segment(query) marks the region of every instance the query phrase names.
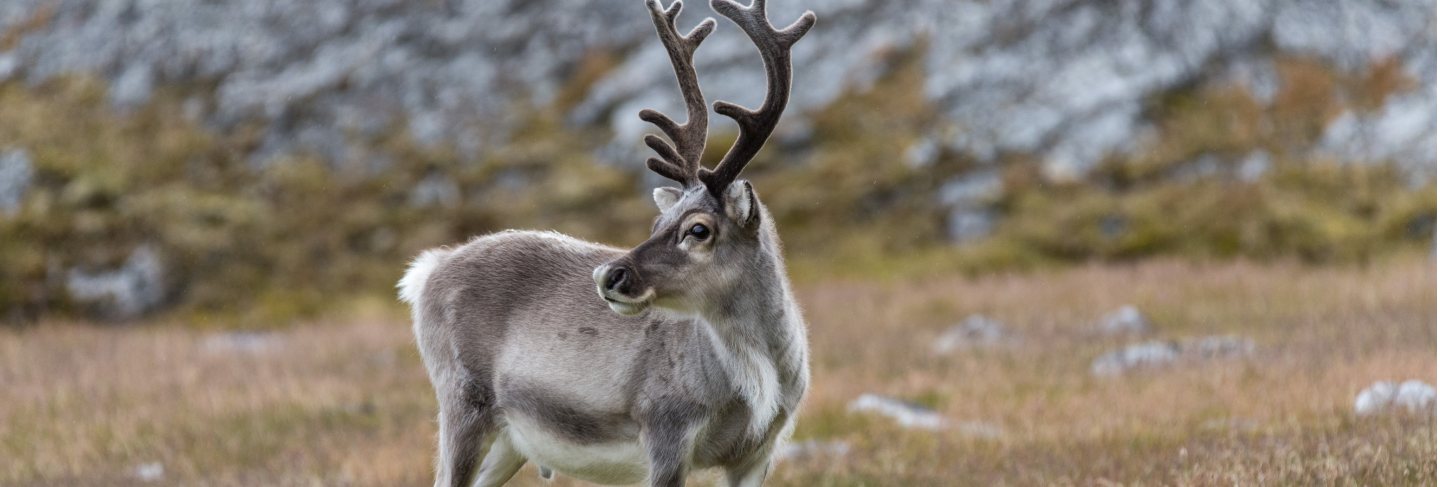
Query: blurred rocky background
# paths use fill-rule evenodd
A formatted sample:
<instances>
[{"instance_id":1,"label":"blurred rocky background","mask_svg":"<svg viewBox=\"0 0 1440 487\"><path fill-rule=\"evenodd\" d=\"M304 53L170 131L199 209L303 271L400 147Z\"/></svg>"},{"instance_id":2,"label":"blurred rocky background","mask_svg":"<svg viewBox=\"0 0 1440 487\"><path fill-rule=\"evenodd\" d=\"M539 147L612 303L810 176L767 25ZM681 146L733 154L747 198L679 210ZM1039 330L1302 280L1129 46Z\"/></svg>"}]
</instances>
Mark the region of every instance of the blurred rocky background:
<instances>
[{"instance_id":1,"label":"blurred rocky background","mask_svg":"<svg viewBox=\"0 0 1440 487\"><path fill-rule=\"evenodd\" d=\"M21 323L45 316L127 319L162 311L229 323L272 323L336 306L339 296L387 292L408 258L425 248L504 228L549 228L623 246L642 239L653 214L647 189L664 181L645 171L639 108L683 112L670 68L641 0L344 0L211 2L199 0L8 0L0 3L0 321ZM777 217L798 276L988 271L1167 255L1362 263L1392 251L1433 245L1436 210L1436 30L1434 1L1269 0L1147 1L1014 0L958 1L773 0L769 16L781 25L812 8L821 21L795 49L795 94L784 123L747 174ZM759 57L737 28L724 19L696 55L706 96L755 106L764 95ZM707 163L719 158L735 135L730 120L713 116ZM681 17L687 27L714 13L694 0Z\"/></svg>"}]
</instances>

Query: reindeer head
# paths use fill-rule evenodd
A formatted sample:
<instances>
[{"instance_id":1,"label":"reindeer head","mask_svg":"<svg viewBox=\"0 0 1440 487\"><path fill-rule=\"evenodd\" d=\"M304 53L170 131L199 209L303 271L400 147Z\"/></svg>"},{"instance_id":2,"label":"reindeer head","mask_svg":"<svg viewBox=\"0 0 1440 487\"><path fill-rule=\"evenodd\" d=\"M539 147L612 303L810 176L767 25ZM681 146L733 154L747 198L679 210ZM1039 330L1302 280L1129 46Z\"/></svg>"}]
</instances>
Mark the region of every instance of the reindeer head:
<instances>
[{"instance_id":1,"label":"reindeer head","mask_svg":"<svg viewBox=\"0 0 1440 487\"><path fill-rule=\"evenodd\" d=\"M674 23L683 5L678 0L662 11L658 0L646 2L661 40L668 52L687 108L687 122L682 125L649 108L640 112L641 119L654 124L673 141L673 146L654 134L643 139L659 156L646 161L649 169L681 184L681 188L665 187L655 189L654 198L660 211L650 238L621 257L596 268L593 274L599 293L616 313L635 316L653 305L678 311L697 312L741 282L747 272L778 252L768 240L762 230L768 230L765 211L749 182L735 179L768 139L787 103L791 86L790 49L815 23L815 15L808 11L787 28L776 30L767 20L764 0L754 0L748 8L729 0L711 0L712 9L737 24L755 44L763 59L767 77L767 95L759 110L750 110L728 102L716 101L714 111L737 121L740 136L713 170L700 167L700 160L706 141L708 118L693 64L693 52L716 25L709 17L685 36L680 35Z\"/></svg>"}]
</instances>

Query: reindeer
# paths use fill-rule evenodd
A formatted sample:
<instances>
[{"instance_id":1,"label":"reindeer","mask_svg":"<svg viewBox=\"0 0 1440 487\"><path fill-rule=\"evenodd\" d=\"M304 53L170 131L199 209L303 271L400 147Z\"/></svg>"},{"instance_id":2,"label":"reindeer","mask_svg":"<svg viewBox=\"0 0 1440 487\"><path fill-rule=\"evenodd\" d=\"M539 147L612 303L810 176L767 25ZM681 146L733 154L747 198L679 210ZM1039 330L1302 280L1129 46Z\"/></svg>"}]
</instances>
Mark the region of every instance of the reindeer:
<instances>
[{"instance_id":1,"label":"reindeer","mask_svg":"<svg viewBox=\"0 0 1440 487\"><path fill-rule=\"evenodd\" d=\"M639 117L663 130L673 145L652 134L643 141L658 154L646 167L682 186L655 188L653 196L660 213L647 240L627 251L548 232L509 231L478 237L455 249L430 249L415 259L398 285L402 300L411 304L415 338L440 404L436 486L500 486L531 460L547 479L553 471L601 484L648 482L651 486L682 486L690 469L723 468L731 485L760 485L767 476L775 446L789 435L808 382L808 350L804 320L790 289L774 221L748 181L735 179L768 139L788 101L791 86L790 49L816 21L808 11L790 26L777 30L768 21L763 0L744 6L729 0L711 0L712 10L738 24L760 51L767 76L768 93L758 111L719 101L713 109L738 123L739 137L713 170L700 167L709 122L693 64L693 52L716 27L711 17L683 36L675 26L680 0L663 10L657 0L646 3L673 66L688 113L683 126L654 110L642 110ZM481 462L480 451L486 437L491 445Z\"/></svg>"}]
</instances>

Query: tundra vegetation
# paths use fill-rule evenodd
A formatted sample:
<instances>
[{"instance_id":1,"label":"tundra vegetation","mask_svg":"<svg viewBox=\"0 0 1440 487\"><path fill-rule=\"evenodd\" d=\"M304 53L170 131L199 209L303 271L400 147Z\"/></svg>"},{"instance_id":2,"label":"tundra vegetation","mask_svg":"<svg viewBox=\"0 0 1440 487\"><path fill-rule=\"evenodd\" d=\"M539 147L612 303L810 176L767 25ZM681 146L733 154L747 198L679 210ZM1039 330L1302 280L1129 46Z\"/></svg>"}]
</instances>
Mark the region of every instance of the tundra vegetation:
<instances>
[{"instance_id":1,"label":"tundra vegetation","mask_svg":"<svg viewBox=\"0 0 1440 487\"><path fill-rule=\"evenodd\" d=\"M1004 273L971 278L956 276L819 280L796 284L811 330L813 380L796 429L795 441L848 445L839 456L825 452L778 463L769 485L907 485L1282 484L1435 485L1436 419L1431 413L1354 414L1355 396L1377 381L1434 378L1436 284L1432 257L1410 254L1376 258L1367 265L1320 266L1288 261L1202 264L1167 257L1134 264L1090 264L1043 273ZM434 397L402 311L387 299L367 301L305 326L251 333L201 329L175 319L130 329L63 322L0 331L0 378L6 386L0 403L0 485L109 485L134 483L161 464L163 484L260 485L417 485L431 482L436 429ZM1244 336L1254 341L1255 353L1231 359L1197 360L1110 376L1091 374L1091 360L1130 343L1212 335ZM887 418L848 410L848 403L871 392L896 397L931 408L954 424L984 424L989 428L908 429ZM1004 345L931 354L933 341L947 328L976 310L1004 323L1017 339ZM1132 303L1147 313L1155 328L1144 338L1096 333L1095 321L1119 304ZM532 465L519 473L513 485L544 485ZM562 476L553 485L580 485Z\"/></svg>"},{"instance_id":2,"label":"tundra vegetation","mask_svg":"<svg viewBox=\"0 0 1440 487\"><path fill-rule=\"evenodd\" d=\"M551 105L522 110L510 140L474 161L445 146L415 143L402 128L362 141L395 157L382 167L362 167L302 153L258 165L244 156L261 145L259 125L217 133L186 117L185 106L202 87L164 87L142 108L120 113L109 108L103 83L82 77L57 78L33 87L19 81L0 82L0 146L27 148L32 175L18 207L0 217L0 317L8 323L104 315L66 293L66 273L119 267L141 244L153 248L164 268L162 302L154 308L194 323L263 328L314 315L338 297L387 294L403 261L423 249L506 228L544 228L603 242L639 242L652 215L644 167L596 164L595 152L610 139L608 129L566 123L564 116L598 74L612 68L604 57L585 63ZM913 53L897 52L889 74L811 114L813 132L804 144L774 143L758 156L750 178L765 194L788 246L803 250L790 259L797 278L914 276L1048 268L1083 262L1123 262L1168 254L1198 261L1285 258L1316 264L1361 264L1399 249L1428 247L1434 241L1435 179L1417 181L1396 165L1333 160L1299 148L1313 147L1327 124L1344 110L1375 110L1386 96L1413 83L1395 63L1380 64L1356 76L1304 59L1278 58L1279 88L1271 103L1261 103L1242 86L1198 86L1149 101L1158 128L1147 149L1108 158L1094 171L1071 179L1047 176L1038 157L1018 154L990 167L941 151L932 165L905 164L903 155L940 116L921 96L924 75ZM991 209L1003 216L986 238L957 245L948 236L942 182L981 169L994 173ZM1266 153L1268 169L1245 176L1230 158L1196 170L1195 158L1215 154ZM729 146L733 134L718 130L706 148L715 153Z\"/></svg>"}]
</instances>

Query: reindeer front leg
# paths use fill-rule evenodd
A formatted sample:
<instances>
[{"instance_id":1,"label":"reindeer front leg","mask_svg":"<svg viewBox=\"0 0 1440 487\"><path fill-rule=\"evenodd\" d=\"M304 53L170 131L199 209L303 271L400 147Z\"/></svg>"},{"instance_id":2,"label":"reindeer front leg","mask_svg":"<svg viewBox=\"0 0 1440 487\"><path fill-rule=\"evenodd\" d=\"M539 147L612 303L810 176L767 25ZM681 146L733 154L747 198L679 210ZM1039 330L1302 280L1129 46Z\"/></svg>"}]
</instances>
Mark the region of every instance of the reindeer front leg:
<instances>
[{"instance_id":1,"label":"reindeer front leg","mask_svg":"<svg viewBox=\"0 0 1440 487\"><path fill-rule=\"evenodd\" d=\"M764 482L770 470L771 461L768 457L764 459L741 467L727 468L727 474L728 484L732 487L760 487Z\"/></svg>"},{"instance_id":2,"label":"reindeer front leg","mask_svg":"<svg viewBox=\"0 0 1440 487\"><path fill-rule=\"evenodd\" d=\"M648 485L652 487L679 487L684 485L689 469L695 434L699 426L699 419L703 416L698 407L671 406L666 409L649 414L642 424L641 439L647 454L649 463Z\"/></svg>"}]
</instances>

